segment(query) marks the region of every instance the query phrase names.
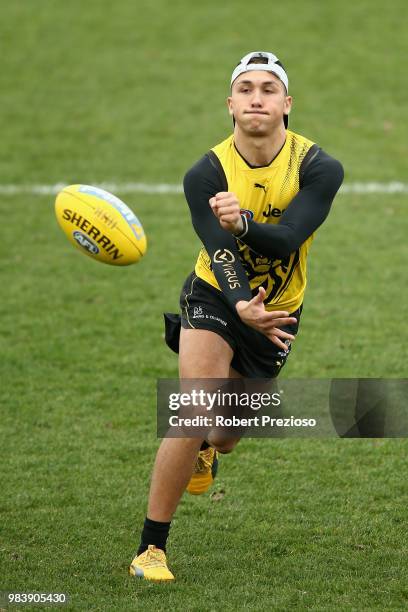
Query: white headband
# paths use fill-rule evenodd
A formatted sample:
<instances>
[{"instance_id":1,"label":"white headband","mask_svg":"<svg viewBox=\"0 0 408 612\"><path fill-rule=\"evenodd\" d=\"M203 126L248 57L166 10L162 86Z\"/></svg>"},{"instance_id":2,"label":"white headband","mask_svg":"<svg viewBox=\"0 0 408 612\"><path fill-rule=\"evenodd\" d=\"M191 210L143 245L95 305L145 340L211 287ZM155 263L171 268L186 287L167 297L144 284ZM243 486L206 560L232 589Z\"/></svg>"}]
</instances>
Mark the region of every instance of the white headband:
<instances>
[{"instance_id":1,"label":"white headband","mask_svg":"<svg viewBox=\"0 0 408 612\"><path fill-rule=\"evenodd\" d=\"M251 52L243 57L238 65L233 71L231 79L231 86L238 76L248 71L258 70L271 72L277 76L284 84L287 92L288 92L288 77L283 67L276 63L280 60L275 55L269 52ZM250 62L256 58L265 58L269 61L259 64Z\"/></svg>"}]
</instances>

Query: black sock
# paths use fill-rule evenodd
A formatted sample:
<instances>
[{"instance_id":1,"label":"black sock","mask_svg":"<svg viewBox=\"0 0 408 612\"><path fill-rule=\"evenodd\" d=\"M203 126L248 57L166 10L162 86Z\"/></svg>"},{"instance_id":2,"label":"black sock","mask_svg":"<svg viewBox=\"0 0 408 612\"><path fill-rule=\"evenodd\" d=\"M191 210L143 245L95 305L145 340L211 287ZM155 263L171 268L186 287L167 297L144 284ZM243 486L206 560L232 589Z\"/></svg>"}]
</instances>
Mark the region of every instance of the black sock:
<instances>
[{"instance_id":1,"label":"black sock","mask_svg":"<svg viewBox=\"0 0 408 612\"><path fill-rule=\"evenodd\" d=\"M146 517L141 536L141 542L137 554L139 555L146 551L149 545L154 545L165 552L166 550L166 543L168 536L171 522L160 522L152 520Z\"/></svg>"},{"instance_id":2,"label":"black sock","mask_svg":"<svg viewBox=\"0 0 408 612\"><path fill-rule=\"evenodd\" d=\"M200 448L200 450L205 450L211 446L206 442L208 441L204 440Z\"/></svg>"}]
</instances>

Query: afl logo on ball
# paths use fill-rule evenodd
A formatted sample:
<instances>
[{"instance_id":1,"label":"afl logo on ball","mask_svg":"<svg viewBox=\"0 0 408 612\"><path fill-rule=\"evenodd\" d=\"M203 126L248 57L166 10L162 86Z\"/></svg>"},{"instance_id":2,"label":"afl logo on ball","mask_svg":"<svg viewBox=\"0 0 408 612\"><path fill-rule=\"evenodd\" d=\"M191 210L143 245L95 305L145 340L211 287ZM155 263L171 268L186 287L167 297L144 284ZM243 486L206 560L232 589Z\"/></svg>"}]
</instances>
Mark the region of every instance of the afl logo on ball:
<instances>
[{"instance_id":1,"label":"afl logo on ball","mask_svg":"<svg viewBox=\"0 0 408 612\"><path fill-rule=\"evenodd\" d=\"M227 264L227 263L231 264L235 261L235 257L232 253L232 252L227 249L219 249L214 253L213 260L216 263Z\"/></svg>"},{"instance_id":2,"label":"afl logo on ball","mask_svg":"<svg viewBox=\"0 0 408 612\"><path fill-rule=\"evenodd\" d=\"M99 248L89 239L87 235L79 231L74 231L73 234L74 239L78 242L79 245L91 253L95 255L99 253Z\"/></svg>"}]
</instances>

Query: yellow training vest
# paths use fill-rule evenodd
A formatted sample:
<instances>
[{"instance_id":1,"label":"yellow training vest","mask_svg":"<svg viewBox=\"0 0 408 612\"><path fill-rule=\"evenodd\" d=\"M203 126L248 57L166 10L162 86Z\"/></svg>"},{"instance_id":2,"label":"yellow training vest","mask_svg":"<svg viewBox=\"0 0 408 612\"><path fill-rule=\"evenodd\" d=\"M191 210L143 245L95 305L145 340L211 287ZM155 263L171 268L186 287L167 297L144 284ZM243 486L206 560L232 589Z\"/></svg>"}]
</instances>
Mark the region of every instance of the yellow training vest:
<instances>
[{"instance_id":1,"label":"yellow training vest","mask_svg":"<svg viewBox=\"0 0 408 612\"><path fill-rule=\"evenodd\" d=\"M257 223L268 223L277 224L282 214L299 190L299 172L301 163L313 142L287 129L286 143L270 165L253 169L246 163L234 146L233 135L211 149L219 160L226 177L229 191L236 195L241 205L241 211ZM237 244L241 262L246 272L253 294L261 284L266 290L265 306L267 310L286 310L290 312L297 310L302 303L306 285L306 259L314 234L312 234L300 247L297 251L282 259L273 259L257 254L237 238ZM203 246L199 254L195 269L196 275L216 288L220 289L211 267L211 262L207 252Z\"/></svg>"}]
</instances>

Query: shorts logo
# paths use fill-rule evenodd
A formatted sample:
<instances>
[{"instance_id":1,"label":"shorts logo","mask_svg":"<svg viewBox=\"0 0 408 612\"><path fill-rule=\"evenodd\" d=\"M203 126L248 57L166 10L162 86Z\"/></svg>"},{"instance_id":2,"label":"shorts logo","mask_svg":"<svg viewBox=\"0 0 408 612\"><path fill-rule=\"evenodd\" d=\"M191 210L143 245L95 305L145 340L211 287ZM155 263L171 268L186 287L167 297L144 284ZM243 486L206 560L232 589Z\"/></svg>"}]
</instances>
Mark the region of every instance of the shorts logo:
<instances>
[{"instance_id":1,"label":"shorts logo","mask_svg":"<svg viewBox=\"0 0 408 612\"><path fill-rule=\"evenodd\" d=\"M287 340L284 340L284 344L285 344L287 348L286 350L278 351L278 355L281 357L287 357L291 349L291 342L289 339L285 339Z\"/></svg>"},{"instance_id":2,"label":"shorts logo","mask_svg":"<svg viewBox=\"0 0 408 612\"><path fill-rule=\"evenodd\" d=\"M240 209L240 214L246 217L248 220L252 220L254 216L254 212L248 209Z\"/></svg>"},{"instance_id":3,"label":"shorts logo","mask_svg":"<svg viewBox=\"0 0 408 612\"><path fill-rule=\"evenodd\" d=\"M204 319L208 320L215 321L222 324L225 328L227 326L227 322L220 318L220 317L210 314L204 314L203 308L200 306L195 306L193 310L193 314L192 318L195 319Z\"/></svg>"},{"instance_id":4,"label":"shorts logo","mask_svg":"<svg viewBox=\"0 0 408 612\"><path fill-rule=\"evenodd\" d=\"M215 263L226 264L230 264L234 262L235 262L235 257L232 252L227 249L219 249L214 253L213 260Z\"/></svg>"},{"instance_id":5,"label":"shorts logo","mask_svg":"<svg viewBox=\"0 0 408 612\"><path fill-rule=\"evenodd\" d=\"M99 248L89 239L87 235L79 231L74 231L73 234L74 239L76 240L79 245L91 253L95 255L99 253Z\"/></svg>"}]
</instances>

